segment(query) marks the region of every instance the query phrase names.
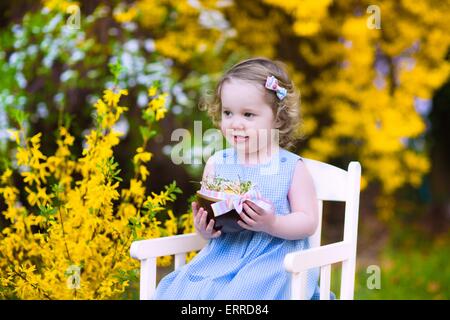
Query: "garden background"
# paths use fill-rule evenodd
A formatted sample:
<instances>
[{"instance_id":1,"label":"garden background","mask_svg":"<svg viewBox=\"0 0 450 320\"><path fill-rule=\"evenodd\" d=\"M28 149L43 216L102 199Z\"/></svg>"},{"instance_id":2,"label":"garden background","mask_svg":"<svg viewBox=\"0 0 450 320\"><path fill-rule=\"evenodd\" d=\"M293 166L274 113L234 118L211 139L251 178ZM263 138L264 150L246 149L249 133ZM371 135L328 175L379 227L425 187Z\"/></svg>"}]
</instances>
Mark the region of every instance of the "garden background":
<instances>
[{"instance_id":1,"label":"garden background","mask_svg":"<svg viewBox=\"0 0 450 320\"><path fill-rule=\"evenodd\" d=\"M283 1L267 0L235 1L231 0L43 1L17 0L0 3L0 284L0 298L9 299L138 299L138 262L129 257L129 247L132 240L192 232L190 201L197 188L213 135L195 135L194 122L201 123L203 132L213 127L205 112L199 110L199 103L227 68L246 57L263 56L284 62L301 92L301 121L297 132L304 137L294 147L293 152L344 168L353 160L359 161L363 169L355 299L449 299L450 191L450 38L449 1L375 1L313 0ZM344 208L335 202L324 207L324 243L340 241ZM178 128L188 129L192 136L180 142L171 135ZM333 269L332 291L337 291L339 268L337 264ZM173 260L165 256L157 261L168 272ZM174 163L172 154L181 155L182 163Z\"/></svg>"}]
</instances>

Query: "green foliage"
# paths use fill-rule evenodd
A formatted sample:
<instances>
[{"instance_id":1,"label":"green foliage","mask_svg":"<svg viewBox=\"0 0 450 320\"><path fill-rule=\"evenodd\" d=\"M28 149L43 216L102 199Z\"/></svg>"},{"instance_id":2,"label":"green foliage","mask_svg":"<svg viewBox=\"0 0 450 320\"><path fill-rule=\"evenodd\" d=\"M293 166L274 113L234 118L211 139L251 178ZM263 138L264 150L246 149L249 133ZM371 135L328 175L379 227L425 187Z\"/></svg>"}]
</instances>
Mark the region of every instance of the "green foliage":
<instances>
[{"instance_id":1,"label":"green foliage","mask_svg":"<svg viewBox=\"0 0 450 320\"><path fill-rule=\"evenodd\" d=\"M117 59L115 63L110 63L108 64L110 71L114 77L114 83L117 85L121 74L125 69L121 64L119 60Z\"/></svg>"},{"instance_id":2,"label":"green foliage","mask_svg":"<svg viewBox=\"0 0 450 320\"><path fill-rule=\"evenodd\" d=\"M26 121L28 121L30 115L22 110L15 108L12 106L6 106L5 110L6 110L7 115L9 116L13 123L17 124L19 127L23 127Z\"/></svg>"},{"instance_id":3,"label":"green foliage","mask_svg":"<svg viewBox=\"0 0 450 320\"><path fill-rule=\"evenodd\" d=\"M428 299L450 300L450 292L448 288L450 281L450 268L448 268L448 248L450 244L450 233L439 236L433 240L426 235L404 226L402 232L393 232L389 242L382 250L379 256L374 258L370 264L380 268L380 288L369 288L368 281L374 274L368 267L367 262L365 265L361 264L361 260L357 258L357 269L355 279L355 300L389 300L404 299L409 300ZM332 266L331 289L339 298L341 267L338 263Z\"/></svg>"},{"instance_id":4,"label":"green foliage","mask_svg":"<svg viewBox=\"0 0 450 320\"><path fill-rule=\"evenodd\" d=\"M155 135L156 137L157 132L156 130L152 130L149 128L145 126L140 126L139 129L142 137L144 141L145 141L152 139ZM145 112L143 118L149 121L153 121L154 119L154 117L150 119L145 116L146 113ZM153 114L154 115L154 111L150 110Z\"/></svg>"},{"instance_id":5,"label":"green foliage","mask_svg":"<svg viewBox=\"0 0 450 320\"><path fill-rule=\"evenodd\" d=\"M46 206L40 205L38 206L40 210L39 214L45 217L47 221L48 220L52 220L54 215L57 213L57 208L55 208L52 206L47 204Z\"/></svg>"},{"instance_id":6,"label":"green foliage","mask_svg":"<svg viewBox=\"0 0 450 320\"><path fill-rule=\"evenodd\" d=\"M381 267L381 288L369 290L366 285L366 280L368 276L365 270L360 270L357 275L358 282L356 289L356 299L443 299L447 300L450 299L450 291L447 289L450 282L450 270L448 267L448 248L450 241L446 241L446 243L433 243L424 251L413 250L409 251L400 248L390 247L383 252L381 259L383 263Z\"/></svg>"}]
</instances>

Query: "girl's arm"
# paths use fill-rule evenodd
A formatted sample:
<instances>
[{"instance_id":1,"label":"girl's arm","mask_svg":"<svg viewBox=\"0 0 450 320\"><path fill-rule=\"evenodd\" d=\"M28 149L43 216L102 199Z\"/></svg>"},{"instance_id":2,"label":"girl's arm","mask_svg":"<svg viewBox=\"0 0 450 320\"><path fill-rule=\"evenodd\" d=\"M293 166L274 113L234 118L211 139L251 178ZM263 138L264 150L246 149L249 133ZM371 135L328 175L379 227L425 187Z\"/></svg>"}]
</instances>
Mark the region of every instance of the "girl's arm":
<instances>
[{"instance_id":1,"label":"girl's arm","mask_svg":"<svg viewBox=\"0 0 450 320\"><path fill-rule=\"evenodd\" d=\"M318 205L316 193L313 181L303 161L299 160L295 168L290 189L289 188L288 197L291 208L291 213L283 216L278 215L277 214L268 234L285 239L292 240L303 239L314 234L315 231L318 225Z\"/></svg>"}]
</instances>

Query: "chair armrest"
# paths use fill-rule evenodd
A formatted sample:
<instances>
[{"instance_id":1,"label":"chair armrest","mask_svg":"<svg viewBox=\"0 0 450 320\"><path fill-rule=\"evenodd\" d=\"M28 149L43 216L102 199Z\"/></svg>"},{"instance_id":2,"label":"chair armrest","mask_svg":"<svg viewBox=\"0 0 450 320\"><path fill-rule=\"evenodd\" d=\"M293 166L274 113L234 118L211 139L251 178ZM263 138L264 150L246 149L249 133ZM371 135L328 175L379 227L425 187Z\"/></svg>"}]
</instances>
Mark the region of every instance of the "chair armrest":
<instances>
[{"instance_id":1,"label":"chair armrest","mask_svg":"<svg viewBox=\"0 0 450 320\"><path fill-rule=\"evenodd\" d=\"M288 272L297 273L306 271L312 268L328 265L349 259L352 252L352 245L342 241L332 244L298 251L286 254L284 261L284 267Z\"/></svg>"},{"instance_id":2,"label":"chair armrest","mask_svg":"<svg viewBox=\"0 0 450 320\"><path fill-rule=\"evenodd\" d=\"M152 239L135 241L131 244L130 251L131 257L140 260L162 256L164 256L200 250L209 242L196 233L191 233L189 234L185 234L173 236Z\"/></svg>"}]
</instances>

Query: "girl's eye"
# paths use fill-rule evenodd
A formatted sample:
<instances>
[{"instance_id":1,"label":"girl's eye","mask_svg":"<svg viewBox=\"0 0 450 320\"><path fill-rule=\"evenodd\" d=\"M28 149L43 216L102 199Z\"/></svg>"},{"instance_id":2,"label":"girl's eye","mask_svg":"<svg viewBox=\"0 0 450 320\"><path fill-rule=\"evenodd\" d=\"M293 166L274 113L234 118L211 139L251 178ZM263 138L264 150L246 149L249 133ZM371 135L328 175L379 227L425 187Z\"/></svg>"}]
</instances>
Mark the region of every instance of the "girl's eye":
<instances>
[{"instance_id":1,"label":"girl's eye","mask_svg":"<svg viewBox=\"0 0 450 320\"><path fill-rule=\"evenodd\" d=\"M223 111L223 115L224 113L227 117L228 116L230 115L230 111Z\"/></svg>"},{"instance_id":2,"label":"girl's eye","mask_svg":"<svg viewBox=\"0 0 450 320\"><path fill-rule=\"evenodd\" d=\"M245 117L251 117L255 115L255 114L247 112L247 113L244 114Z\"/></svg>"}]
</instances>

